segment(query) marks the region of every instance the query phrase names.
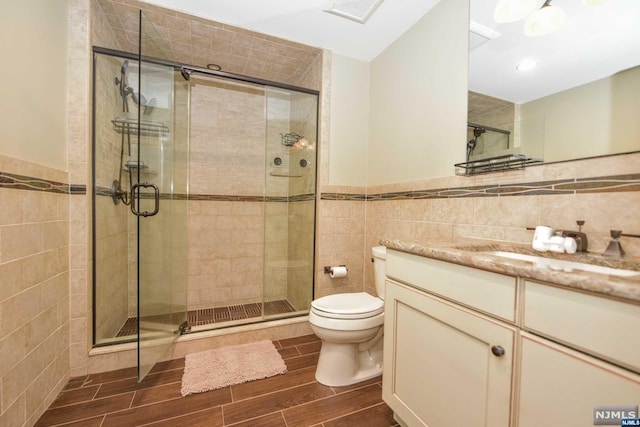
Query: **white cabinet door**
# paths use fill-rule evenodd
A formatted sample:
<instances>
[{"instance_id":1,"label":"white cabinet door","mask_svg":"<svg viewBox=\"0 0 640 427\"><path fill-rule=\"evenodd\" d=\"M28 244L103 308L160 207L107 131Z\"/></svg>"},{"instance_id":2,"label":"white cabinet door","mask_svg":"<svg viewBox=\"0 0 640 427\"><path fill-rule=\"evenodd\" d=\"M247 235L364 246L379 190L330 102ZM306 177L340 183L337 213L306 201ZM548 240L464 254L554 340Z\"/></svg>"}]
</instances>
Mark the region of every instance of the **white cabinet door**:
<instances>
[{"instance_id":1,"label":"white cabinet door","mask_svg":"<svg viewBox=\"0 0 640 427\"><path fill-rule=\"evenodd\" d=\"M519 404L519 427L561 426L566 427L586 427L593 426L594 406L637 406L640 402L640 376L528 333L522 333L522 347Z\"/></svg>"},{"instance_id":2,"label":"white cabinet door","mask_svg":"<svg viewBox=\"0 0 640 427\"><path fill-rule=\"evenodd\" d=\"M489 318L397 282L387 281L385 308L383 397L399 418L409 426L449 427L476 426L498 427L510 425L512 393L513 360L516 329Z\"/></svg>"}]
</instances>

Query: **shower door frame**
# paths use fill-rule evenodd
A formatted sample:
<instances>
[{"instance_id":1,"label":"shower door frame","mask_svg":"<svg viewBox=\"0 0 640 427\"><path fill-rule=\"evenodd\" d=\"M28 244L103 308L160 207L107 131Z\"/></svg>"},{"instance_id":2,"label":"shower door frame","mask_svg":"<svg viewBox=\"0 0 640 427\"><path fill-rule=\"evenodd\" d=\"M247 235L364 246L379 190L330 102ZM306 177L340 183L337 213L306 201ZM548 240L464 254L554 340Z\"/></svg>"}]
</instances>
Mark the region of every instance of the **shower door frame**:
<instances>
[{"instance_id":1,"label":"shower door frame","mask_svg":"<svg viewBox=\"0 0 640 427\"><path fill-rule=\"evenodd\" d=\"M147 63L170 67L186 76L190 76L193 72L230 80L254 84L297 92L316 96L316 113L317 113L315 130L316 152L315 157L316 167L315 174L314 207L314 235L313 242L314 252L311 260L312 266L311 289L311 300L315 297L316 256L315 249L317 238L317 225L319 170L318 171L320 122L320 91L288 84L221 71L185 64L159 58L147 57L142 58L137 54L114 49L92 46L92 54L102 54L130 60L142 60ZM96 316L95 290L93 296L93 347L99 347L135 341L134 339L121 340L103 344L95 343ZM95 176L95 119L92 123L94 149L92 151L92 169ZM95 196L92 205L94 220L93 231L95 234ZM94 287L96 282L96 271L92 269ZM93 104L93 111L95 111L95 95L92 100ZM95 263L95 242L93 248ZM95 80L95 63L93 72ZM261 318L257 322L265 321Z\"/></svg>"}]
</instances>

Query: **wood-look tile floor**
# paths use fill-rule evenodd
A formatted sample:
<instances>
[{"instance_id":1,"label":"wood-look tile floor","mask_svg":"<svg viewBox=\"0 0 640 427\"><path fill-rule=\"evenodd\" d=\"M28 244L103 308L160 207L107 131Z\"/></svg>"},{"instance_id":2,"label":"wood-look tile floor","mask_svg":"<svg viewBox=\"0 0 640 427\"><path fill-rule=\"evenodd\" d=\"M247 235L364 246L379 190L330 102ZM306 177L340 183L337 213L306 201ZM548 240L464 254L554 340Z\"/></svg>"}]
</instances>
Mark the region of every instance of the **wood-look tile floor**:
<instances>
[{"instance_id":1,"label":"wood-look tile floor","mask_svg":"<svg viewBox=\"0 0 640 427\"><path fill-rule=\"evenodd\" d=\"M142 383L137 383L135 368L73 378L36 424L37 427L50 426L98 427L155 426L187 426L290 427L303 426L326 427L385 427L397 425L393 419L392 412L381 398L381 377L348 387L328 387L315 382L315 373L321 342L313 335L273 341L288 367L287 374L223 388L218 390L181 397L180 390L185 359L158 363Z\"/></svg>"}]
</instances>

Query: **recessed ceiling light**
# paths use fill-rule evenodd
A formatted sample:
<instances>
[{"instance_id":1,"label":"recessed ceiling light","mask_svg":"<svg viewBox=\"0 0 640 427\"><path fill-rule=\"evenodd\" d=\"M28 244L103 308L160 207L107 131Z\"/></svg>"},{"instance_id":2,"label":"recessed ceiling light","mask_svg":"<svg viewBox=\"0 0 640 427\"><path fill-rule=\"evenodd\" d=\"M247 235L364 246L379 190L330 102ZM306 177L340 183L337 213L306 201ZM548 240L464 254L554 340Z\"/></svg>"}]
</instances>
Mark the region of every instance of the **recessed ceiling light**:
<instances>
[{"instance_id":1,"label":"recessed ceiling light","mask_svg":"<svg viewBox=\"0 0 640 427\"><path fill-rule=\"evenodd\" d=\"M530 59L525 59L516 66L517 71L522 71L524 72L532 70L537 64L538 63L534 60Z\"/></svg>"},{"instance_id":2,"label":"recessed ceiling light","mask_svg":"<svg viewBox=\"0 0 640 427\"><path fill-rule=\"evenodd\" d=\"M326 4L324 11L330 13L364 24L384 0L329 0Z\"/></svg>"}]
</instances>

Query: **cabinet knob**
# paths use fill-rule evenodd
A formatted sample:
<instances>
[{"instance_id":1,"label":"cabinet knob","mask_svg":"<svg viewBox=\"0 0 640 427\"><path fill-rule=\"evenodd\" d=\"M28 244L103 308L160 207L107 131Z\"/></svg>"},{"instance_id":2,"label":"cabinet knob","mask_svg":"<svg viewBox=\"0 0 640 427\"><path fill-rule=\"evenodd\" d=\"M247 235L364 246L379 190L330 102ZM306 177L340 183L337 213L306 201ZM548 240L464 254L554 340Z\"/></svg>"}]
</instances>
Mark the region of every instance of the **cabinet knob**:
<instances>
[{"instance_id":1,"label":"cabinet knob","mask_svg":"<svg viewBox=\"0 0 640 427\"><path fill-rule=\"evenodd\" d=\"M495 345L491 347L492 354L498 357L500 357L504 355L505 353L505 351L503 347L498 345Z\"/></svg>"}]
</instances>

